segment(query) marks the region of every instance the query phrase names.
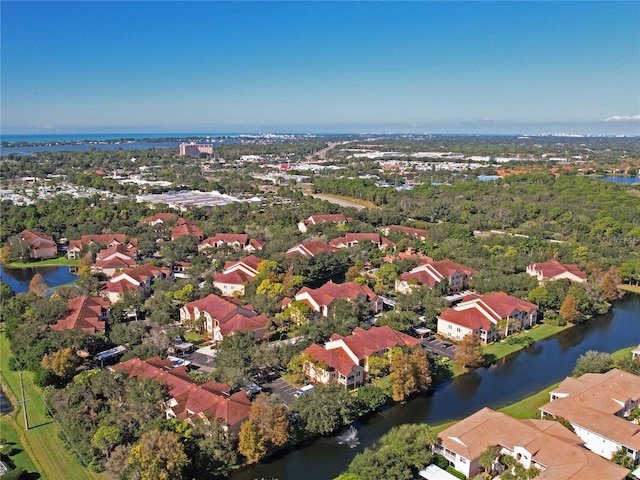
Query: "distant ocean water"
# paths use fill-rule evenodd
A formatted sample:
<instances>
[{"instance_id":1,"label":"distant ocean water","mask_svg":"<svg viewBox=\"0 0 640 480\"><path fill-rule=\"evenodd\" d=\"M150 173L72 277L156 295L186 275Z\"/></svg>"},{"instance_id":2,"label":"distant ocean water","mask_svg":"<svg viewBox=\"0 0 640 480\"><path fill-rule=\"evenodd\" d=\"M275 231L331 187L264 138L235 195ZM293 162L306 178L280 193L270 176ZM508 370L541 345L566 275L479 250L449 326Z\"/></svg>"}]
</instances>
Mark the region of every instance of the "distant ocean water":
<instances>
[{"instance_id":1,"label":"distant ocean water","mask_svg":"<svg viewBox=\"0 0 640 480\"><path fill-rule=\"evenodd\" d=\"M242 134L236 133L188 133L183 132L179 133L71 133L49 134L4 134L0 135L0 142L17 143L47 143L70 142L91 142L110 141L124 139L131 139L135 140L148 139L179 138L178 139L216 137L234 137Z\"/></svg>"}]
</instances>

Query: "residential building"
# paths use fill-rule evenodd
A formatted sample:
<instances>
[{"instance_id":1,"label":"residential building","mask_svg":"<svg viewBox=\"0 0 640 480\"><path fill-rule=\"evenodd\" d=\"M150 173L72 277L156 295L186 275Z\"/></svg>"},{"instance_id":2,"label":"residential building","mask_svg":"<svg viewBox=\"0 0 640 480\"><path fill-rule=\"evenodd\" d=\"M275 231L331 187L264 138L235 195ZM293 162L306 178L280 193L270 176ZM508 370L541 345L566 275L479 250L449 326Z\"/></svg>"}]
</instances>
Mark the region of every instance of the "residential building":
<instances>
[{"instance_id":1,"label":"residential building","mask_svg":"<svg viewBox=\"0 0 640 480\"><path fill-rule=\"evenodd\" d=\"M53 330L59 331L71 329L78 329L93 334L99 332L104 333L109 314L110 301L103 298L85 295L67 300L67 310L64 317L60 319L54 324L49 327Z\"/></svg>"},{"instance_id":2,"label":"residential building","mask_svg":"<svg viewBox=\"0 0 640 480\"><path fill-rule=\"evenodd\" d=\"M326 384L335 382L349 389L358 387L366 383L366 374L369 370L369 359L374 356L383 357L393 348L401 346L414 347L420 343L418 339L394 330L387 326L373 327L368 331L357 327L351 335L345 337L334 333L324 346L313 344L301 353L311 355L314 361L305 363L304 368L305 373L313 382Z\"/></svg>"},{"instance_id":3,"label":"residential building","mask_svg":"<svg viewBox=\"0 0 640 480\"><path fill-rule=\"evenodd\" d=\"M579 269L578 265L572 264L563 264L555 259L552 259L547 261L528 265L526 271L529 275L536 276L540 284L544 284L545 282L566 279L578 283L583 283L587 282L587 274Z\"/></svg>"},{"instance_id":4,"label":"residential building","mask_svg":"<svg viewBox=\"0 0 640 480\"><path fill-rule=\"evenodd\" d=\"M473 269L447 259L437 261L431 260L420 264L408 272L403 273L395 283L395 290L401 293L408 294L415 285L426 285L432 288L443 281L448 283L448 289L447 293L456 293L464 290L468 288L468 282L477 272Z\"/></svg>"},{"instance_id":5,"label":"residential building","mask_svg":"<svg viewBox=\"0 0 640 480\"><path fill-rule=\"evenodd\" d=\"M314 257L320 253L325 252L332 253L338 250L338 248L330 245L322 241L317 240L304 243L298 244L291 248L284 253L287 255L301 255L309 257Z\"/></svg>"},{"instance_id":6,"label":"residential building","mask_svg":"<svg viewBox=\"0 0 640 480\"><path fill-rule=\"evenodd\" d=\"M638 347L633 350L632 351L632 360L636 361L636 360L640 361L640 345L638 345Z\"/></svg>"},{"instance_id":7,"label":"residential building","mask_svg":"<svg viewBox=\"0 0 640 480\"><path fill-rule=\"evenodd\" d=\"M99 245L103 245L108 248L119 245L124 245L130 247L137 247L137 238L134 237L127 240L126 234L96 234L94 235L82 235L79 240L71 240L68 246L67 255L69 259L79 259L81 250L86 246L94 244Z\"/></svg>"},{"instance_id":8,"label":"residential building","mask_svg":"<svg viewBox=\"0 0 640 480\"><path fill-rule=\"evenodd\" d=\"M437 333L453 340L458 341L469 334L476 334L485 344L493 341L498 334L506 336L516 330L529 328L537 322L538 309L534 304L509 295L503 292L499 292L483 296L471 295L464 297L462 301L456 305L447 309L437 317Z\"/></svg>"},{"instance_id":9,"label":"residential building","mask_svg":"<svg viewBox=\"0 0 640 480\"><path fill-rule=\"evenodd\" d=\"M372 311L376 313L380 312L383 307L382 298L377 295L366 285L360 285L355 282L349 282L338 284L330 281L315 290L308 287L304 287L295 295L294 299L308 304L314 312L318 313L324 317L328 315L329 308L337 299L345 299L351 301L359 301L368 302Z\"/></svg>"},{"instance_id":10,"label":"residential building","mask_svg":"<svg viewBox=\"0 0 640 480\"><path fill-rule=\"evenodd\" d=\"M178 215L173 213L157 213L155 215L141 219L140 222L152 226L160 225L162 224L176 222L178 219Z\"/></svg>"},{"instance_id":11,"label":"residential building","mask_svg":"<svg viewBox=\"0 0 640 480\"><path fill-rule=\"evenodd\" d=\"M584 448L582 440L559 422L539 419L519 420L488 408L484 408L439 433L438 444L433 447L434 452L444 456L455 470L470 478L481 472L480 456L489 446L498 445L502 454L508 454L526 468L535 467L541 471L536 480L624 480L629 470L606 460Z\"/></svg>"},{"instance_id":12,"label":"residential building","mask_svg":"<svg viewBox=\"0 0 640 480\"><path fill-rule=\"evenodd\" d=\"M222 341L225 336L233 334L237 331L252 331L256 340L260 340L266 332L269 319L264 315L258 315L248 306L241 307L230 301L213 294L195 301L189 302L180 309L180 319L181 323L202 321L209 338L217 342Z\"/></svg>"},{"instance_id":13,"label":"residential building","mask_svg":"<svg viewBox=\"0 0 640 480\"><path fill-rule=\"evenodd\" d=\"M399 232L409 236L411 236L419 240L426 240L428 237L428 232L425 230L397 225L391 225L382 228L381 230L386 237L392 232Z\"/></svg>"},{"instance_id":14,"label":"residential building","mask_svg":"<svg viewBox=\"0 0 640 480\"><path fill-rule=\"evenodd\" d=\"M215 275L213 285L221 291L224 296L244 295L245 289L245 284L251 282L258 273L258 266L264 260L252 255L235 262L226 262L223 270Z\"/></svg>"},{"instance_id":15,"label":"residential building","mask_svg":"<svg viewBox=\"0 0 640 480\"><path fill-rule=\"evenodd\" d=\"M173 264L171 268L174 278L180 278L184 279L189 277L188 271L192 264L190 262L182 261L178 261Z\"/></svg>"},{"instance_id":16,"label":"residential building","mask_svg":"<svg viewBox=\"0 0 640 480\"><path fill-rule=\"evenodd\" d=\"M191 222L184 222L174 227L171 231L171 240L186 236L191 236L195 237L199 240L203 240L204 236L202 229L197 226Z\"/></svg>"},{"instance_id":17,"label":"residential building","mask_svg":"<svg viewBox=\"0 0 640 480\"><path fill-rule=\"evenodd\" d=\"M322 215L313 215L306 219L298 223L298 228L302 233L306 233L309 227L317 224L322 223L328 222L336 224L345 224L352 220L351 218L347 218L342 214L324 214Z\"/></svg>"},{"instance_id":18,"label":"residential building","mask_svg":"<svg viewBox=\"0 0 640 480\"><path fill-rule=\"evenodd\" d=\"M189 422L202 421L208 424L213 420L221 419L226 430L237 433L242 423L248 418L251 404L245 391L241 391L231 394L231 389L228 384L211 381L199 385L189 377L186 367L180 366L172 369L172 362L168 359L163 360L157 357L147 359L133 358L109 368L115 371L125 371L130 377L134 377L158 380L166 387L167 396L163 406L165 410L166 419L176 419Z\"/></svg>"},{"instance_id":19,"label":"residential building","mask_svg":"<svg viewBox=\"0 0 640 480\"><path fill-rule=\"evenodd\" d=\"M556 388L550 392L550 403L540 407L542 417L563 418L571 424L577 436L584 441L586 448L606 458L610 458L618 449L623 448L636 464L640 461L640 426L627 418L633 409L640 408L640 376L617 369L613 369L605 373L589 373L577 378L568 377Z\"/></svg>"},{"instance_id":20,"label":"residential building","mask_svg":"<svg viewBox=\"0 0 640 480\"><path fill-rule=\"evenodd\" d=\"M378 248L382 250L395 248L395 243L391 241L377 233L348 233L343 237L338 237L329 241L329 244L337 248L347 248L355 246L362 242L370 241L372 243Z\"/></svg>"},{"instance_id":21,"label":"residential building","mask_svg":"<svg viewBox=\"0 0 640 480\"><path fill-rule=\"evenodd\" d=\"M29 249L29 257L32 259L39 259L52 258L57 256L57 245L51 236L45 234L40 232L32 232L26 229L18 234L19 237L22 242L28 243Z\"/></svg>"},{"instance_id":22,"label":"residential building","mask_svg":"<svg viewBox=\"0 0 640 480\"><path fill-rule=\"evenodd\" d=\"M102 250L97 253L95 262L91 269L93 273L101 272L111 278L115 273L125 269L135 267L137 263L136 259L137 255L137 249L131 245L127 246L119 244Z\"/></svg>"},{"instance_id":23,"label":"residential building","mask_svg":"<svg viewBox=\"0 0 640 480\"><path fill-rule=\"evenodd\" d=\"M219 233L211 237L210 237L200 242L198 246L198 251L201 252L214 248L219 248L226 245L236 250L243 250L249 253L253 253L258 250L262 250L266 242L255 239L250 239L247 234L229 234Z\"/></svg>"},{"instance_id":24,"label":"residential building","mask_svg":"<svg viewBox=\"0 0 640 480\"><path fill-rule=\"evenodd\" d=\"M154 266L150 262L136 267L127 269L111 278L111 280L103 285L102 295L108 297L113 303L121 300L125 292L130 291L136 291L145 296L151 293L151 283L154 278L163 279L174 279L171 270Z\"/></svg>"}]
</instances>

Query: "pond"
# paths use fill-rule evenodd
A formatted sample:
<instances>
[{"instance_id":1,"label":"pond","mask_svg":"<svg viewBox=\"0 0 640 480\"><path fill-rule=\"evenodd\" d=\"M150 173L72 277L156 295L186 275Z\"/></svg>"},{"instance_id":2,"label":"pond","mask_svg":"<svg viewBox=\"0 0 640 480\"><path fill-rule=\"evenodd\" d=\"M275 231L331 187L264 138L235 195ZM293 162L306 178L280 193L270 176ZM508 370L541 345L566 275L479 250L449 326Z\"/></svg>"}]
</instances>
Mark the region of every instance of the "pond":
<instances>
[{"instance_id":1,"label":"pond","mask_svg":"<svg viewBox=\"0 0 640 480\"><path fill-rule=\"evenodd\" d=\"M617 302L611 312L564 331L554 337L536 342L531 347L505 358L488 368L483 368L449 381L439 386L427 396L417 398L403 405L397 405L355 424L360 444L353 448L339 443L337 436L322 438L306 446L292 450L266 463L246 468L230 476L234 480L252 480L258 478L287 480L301 478L308 480L327 480L335 477L345 470L355 455L373 444L392 427L406 423L425 423L436 425L465 417L485 406L497 409L525 398L570 375L579 356L590 350L609 352L640 344L640 296L632 294Z\"/></svg>"},{"instance_id":2,"label":"pond","mask_svg":"<svg viewBox=\"0 0 640 480\"><path fill-rule=\"evenodd\" d=\"M6 268L0 264L0 279L9 285L15 293L23 293L29 291L29 284L31 280L36 273L41 273L46 283L49 287L55 287L73 282L79 278L71 272L75 271L75 267L63 266L40 267L34 268Z\"/></svg>"}]
</instances>

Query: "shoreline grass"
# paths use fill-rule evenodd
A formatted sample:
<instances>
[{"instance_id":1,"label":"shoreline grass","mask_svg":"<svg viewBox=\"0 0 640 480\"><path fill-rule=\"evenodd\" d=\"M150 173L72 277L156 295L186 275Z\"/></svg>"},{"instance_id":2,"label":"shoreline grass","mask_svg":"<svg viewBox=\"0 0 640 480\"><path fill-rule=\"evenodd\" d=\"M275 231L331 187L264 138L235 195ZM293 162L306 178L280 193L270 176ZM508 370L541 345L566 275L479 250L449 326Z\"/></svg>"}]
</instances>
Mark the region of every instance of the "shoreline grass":
<instances>
[{"instance_id":1,"label":"shoreline grass","mask_svg":"<svg viewBox=\"0 0 640 480\"><path fill-rule=\"evenodd\" d=\"M621 290L633 293L639 293L640 295L640 285L621 284L616 287L620 290Z\"/></svg>"},{"instance_id":2,"label":"shoreline grass","mask_svg":"<svg viewBox=\"0 0 640 480\"><path fill-rule=\"evenodd\" d=\"M31 262L13 262L3 265L7 268L33 268L57 266L79 266L79 260L68 259L65 255L55 258Z\"/></svg>"},{"instance_id":3,"label":"shoreline grass","mask_svg":"<svg viewBox=\"0 0 640 480\"><path fill-rule=\"evenodd\" d=\"M536 325L530 329L521 332L517 334L511 335L507 338L518 340L516 339L527 337L531 338L534 342L551 337L562 331L572 327L571 323L564 326L549 325L542 323ZM492 363L497 360L519 351L526 347L522 344L514 343L505 342L495 342L482 348L486 357L489 357Z\"/></svg>"},{"instance_id":4,"label":"shoreline grass","mask_svg":"<svg viewBox=\"0 0 640 480\"><path fill-rule=\"evenodd\" d=\"M44 480L99 480L105 477L90 471L82 466L60 438L60 427L48 414L42 391L33 381L33 374L29 372L23 372L23 379L27 411L27 417L30 428L25 430L22 406L18 404L17 399L20 395L20 373L9 369L9 361L10 355L9 342L3 332L0 336L0 366L3 388L15 407L12 413L2 417L2 426L7 425L14 428L20 443ZM4 440L4 427L1 434Z\"/></svg>"}]
</instances>

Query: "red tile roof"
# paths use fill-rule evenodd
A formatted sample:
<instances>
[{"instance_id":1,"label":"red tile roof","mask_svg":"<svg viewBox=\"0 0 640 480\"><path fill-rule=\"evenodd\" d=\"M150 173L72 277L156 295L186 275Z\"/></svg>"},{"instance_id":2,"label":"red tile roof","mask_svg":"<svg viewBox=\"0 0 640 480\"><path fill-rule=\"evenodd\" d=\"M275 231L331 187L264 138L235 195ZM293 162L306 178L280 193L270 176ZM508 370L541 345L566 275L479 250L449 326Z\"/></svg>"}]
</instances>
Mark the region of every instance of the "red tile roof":
<instances>
[{"instance_id":1,"label":"red tile roof","mask_svg":"<svg viewBox=\"0 0 640 480\"><path fill-rule=\"evenodd\" d=\"M198 300L187 303L184 307L191 317L194 316L196 307L201 312L207 312L213 319L217 320L222 334L227 335L236 331L255 331L265 328L269 320L266 316L262 315L256 316L255 312L246 307L240 307L228 300L213 294L209 294L208 296Z\"/></svg>"},{"instance_id":2,"label":"red tile roof","mask_svg":"<svg viewBox=\"0 0 640 480\"><path fill-rule=\"evenodd\" d=\"M171 230L171 239L174 240L181 237L186 236L193 236L199 239L203 238L203 231L198 227L194 225L187 224L183 224L177 226Z\"/></svg>"},{"instance_id":3,"label":"red tile roof","mask_svg":"<svg viewBox=\"0 0 640 480\"><path fill-rule=\"evenodd\" d=\"M302 295L306 293L321 307L329 305L338 299L344 299L355 300L361 296L370 301L372 301L378 297L366 284L362 286L355 282L349 282L338 284L330 281L317 289L312 289L304 286L296 295L294 299L299 300Z\"/></svg>"},{"instance_id":4,"label":"red tile roof","mask_svg":"<svg viewBox=\"0 0 640 480\"><path fill-rule=\"evenodd\" d=\"M347 218L342 214L323 214L319 215L313 215L304 221L305 225L314 225L320 223L326 222L339 223L348 223L351 219Z\"/></svg>"},{"instance_id":5,"label":"red tile roof","mask_svg":"<svg viewBox=\"0 0 640 480\"><path fill-rule=\"evenodd\" d=\"M67 300L67 309L66 316L60 319L54 324L50 326L51 329L59 331L69 329L79 329L89 333L101 332L105 332L106 321L98 319L108 312L110 304L109 300L99 297L85 296L81 296Z\"/></svg>"},{"instance_id":6,"label":"red tile roof","mask_svg":"<svg viewBox=\"0 0 640 480\"><path fill-rule=\"evenodd\" d=\"M171 222L176 220L178 216L173 213L157 213L155 215L141 219L140 222L143 223L150 224L158 222L164 223L167 222Z\"/></svg>"},{"instance_id":7,"label":"red tile roof","mask_svg":"<svg viewBox=\"0 0 640 480\"><path fill-rule=\"evenodd\" d=\"M230 396L223 394L230 391L229 385L210 382L199 385L189 378L185 367L169 368L172 362L155 357L147 360L135 358L111 367L114 370L123 370L129 373L129 377L139 377L158 380L166 386L168 393L172 400L166 402L178 419L185 420L194 416L203 415L211 419L220 419L232 429L237 430L241 422L248 418L251 404L247 397L246 393L242 391Z\"/></svg>"},{"instance_id":8,"label":"red tile roof","mask_svg":"<svg viewBox=\"0 0 640 480\"><path fill-rule=\"evenodd\" d=\"M316 240L296 245L290 249L285 253L288 255L292 255L299 254L313 257L317 255L322 252L326 252L333 253L339 249L322 241Z\"/></svg>"},{"instance_id":9,"label":"red tile roof","mask_svg":"<svg viewBox=\"0 0 640 480\"><path fill-rule=\"evenodd\" d=\"M530 266L532 270L540 274L543 278L552 279L566 273L572 274L583 280L587 280L587 274L579 269L578 265L572 264L563 264L555 259L551 259L544 262L536 263Z\"/></svg>"},{"instance_id":10,"label":"red tile roof","mask_svg":"<svg viewBox=\"0 0 640 480\"><path fill-rule=\"evenodd\" d=\"M49 248L56 247L56 243L54 242L52 237L43 233L39 232L32 232L25 229L19 235L21 240L29 243L31 249L36 250L40 248Z\"/></svg>"},{"instance_id":11,"label":"red tile roof","mask_svg":"<svg viewBox=\"0 0 640 480\"><path fill-rule=\"evenodd\" d=\"M391 231L398 231L403 233L409 235L413 236L419 239L426 239L428 236L428 232L425 230L397 225L391 225L383 228L384 230Z\"/></svg>"}]
</instances>

